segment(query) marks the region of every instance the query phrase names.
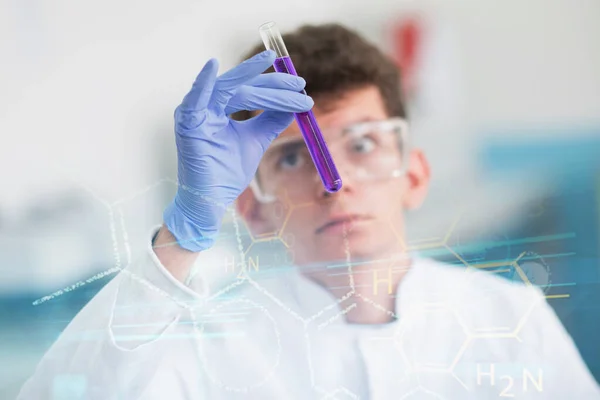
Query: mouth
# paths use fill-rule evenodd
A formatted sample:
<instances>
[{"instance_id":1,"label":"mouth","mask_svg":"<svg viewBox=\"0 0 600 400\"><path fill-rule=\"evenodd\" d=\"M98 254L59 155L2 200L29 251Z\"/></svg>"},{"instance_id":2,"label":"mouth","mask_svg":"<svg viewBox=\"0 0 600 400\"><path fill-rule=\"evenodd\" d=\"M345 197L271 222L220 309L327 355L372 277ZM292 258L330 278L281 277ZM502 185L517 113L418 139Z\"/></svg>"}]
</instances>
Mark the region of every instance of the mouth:
<instances>
[{"instance_id":1,"label":"mouth","mask_svg":"<svg viewBox=\"0 0 600 400\"><path fill-rule=\"evenodd\" d=\"M356 225L363 222L371 220L372 218L364 215L352 214L347 214L345 215L340 215L329 219L326 223L321 226L316 230L316 234L320 234L326 232L339 231L343 232L345 231L349 231Z\"/></svg>"}]
</instances>

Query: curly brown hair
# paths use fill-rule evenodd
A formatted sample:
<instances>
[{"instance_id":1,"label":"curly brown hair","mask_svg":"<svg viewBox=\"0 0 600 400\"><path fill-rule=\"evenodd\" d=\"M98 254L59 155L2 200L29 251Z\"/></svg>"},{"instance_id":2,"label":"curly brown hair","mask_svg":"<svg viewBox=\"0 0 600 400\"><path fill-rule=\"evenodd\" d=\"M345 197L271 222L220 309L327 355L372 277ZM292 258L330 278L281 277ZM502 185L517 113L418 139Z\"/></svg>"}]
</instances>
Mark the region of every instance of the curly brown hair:
<instances>
[{"instance_id":1,"label":"curly brown hair","mask_svg":"<svg viewBox=\"0 0 600 400\"><path fill-rule=\"evenodd\" d=\"M326 24L322 25L305 25L293 32L281 35L298 74L306 80L306 91L318 104L325 100L338 98L348 91L371 85L378 87L383 99L389 117L405 117L405 109L401 94L399 69L393 61L374 45L368 42L356 32L338 24ZM246 111L240 111L231 116L237 120L245 120L251 118L253 113ZM263 44L258 44L245 55L244 60L264 50ZM274 72L272 67L266 72Z\"/></svg>"}]
</instances>

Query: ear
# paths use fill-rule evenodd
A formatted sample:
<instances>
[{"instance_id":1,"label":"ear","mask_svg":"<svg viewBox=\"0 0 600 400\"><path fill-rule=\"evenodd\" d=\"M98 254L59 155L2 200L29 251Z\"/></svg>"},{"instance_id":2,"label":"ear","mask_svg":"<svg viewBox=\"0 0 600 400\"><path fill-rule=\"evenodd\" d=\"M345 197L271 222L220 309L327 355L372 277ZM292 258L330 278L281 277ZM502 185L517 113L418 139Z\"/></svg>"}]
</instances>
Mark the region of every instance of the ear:
<instances>
[{"instance_id":1,"label":"ear","mask_svg":"<svg viewBox=\"0 0 600 400\"><path fill-rule=\"evenodd\" d=\"M236 209L245 221L253 236L260 236L274 231L271 221L266 216L267 214L264 205L257 200L249 186L239 195L236 204Z\"/></svg>"},{"instance_id":2,"label":"ear","mask_svg":"<svg viewBox=\"0 0 600 400\"><path fill-rule=\"evenodd\" d=\"M422 204L428 192L430 179L430 169L429 164L422 150L418 149L412 149L409 156L409 165L406 173L407 183L407 188L403 202L404 208L408 210L418 209Z\"/></svg>"}]
</instances>

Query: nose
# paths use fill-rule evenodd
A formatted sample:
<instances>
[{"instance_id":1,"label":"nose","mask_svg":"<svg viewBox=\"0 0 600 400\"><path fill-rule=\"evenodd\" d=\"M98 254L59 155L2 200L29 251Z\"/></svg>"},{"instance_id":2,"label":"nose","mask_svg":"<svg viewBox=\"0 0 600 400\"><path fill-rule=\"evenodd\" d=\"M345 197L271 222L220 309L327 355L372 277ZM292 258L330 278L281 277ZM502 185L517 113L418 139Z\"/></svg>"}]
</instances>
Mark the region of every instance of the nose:
<instances>
[{"instance_id":1,"label":"nose","mask_svg":"<svg viewBox=\"0 0 600 400\"><path fill-rule=\"evenodd\" d=\"M317 193L319 199L324 199L324 200L336 198L334 197L339 196L339 193L345 190L346 190L345 185L345 183L339 191L335 192L330 192L326 190L323 186L323 185L319 178Z\"/></svg>"},{"instance_id":2,"label":"nose","mask_svg":"<svg viewBox=\"0 0 600 400\"><path fill-rule=\"evenodd\" d=\"M335 163L341 178L342 184L341 188L337 191L333 192L330 192L326 190L322 181L318 173L315 170L314 180L317 190L317 194L318 198L323 199L327 199L334 198L342 193L346 193L352 191L354 187L354 183L352 171L352 167L347 163L342 162L338 163Z\"/></svg>"}]
</instances>

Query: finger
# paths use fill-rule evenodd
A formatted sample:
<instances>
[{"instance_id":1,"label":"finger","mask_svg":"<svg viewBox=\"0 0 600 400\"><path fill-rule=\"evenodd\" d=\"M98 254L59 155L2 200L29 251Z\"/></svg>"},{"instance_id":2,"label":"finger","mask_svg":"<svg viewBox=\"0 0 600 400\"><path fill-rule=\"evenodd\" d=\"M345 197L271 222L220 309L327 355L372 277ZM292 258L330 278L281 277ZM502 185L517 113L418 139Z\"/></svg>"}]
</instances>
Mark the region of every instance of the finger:
<instances>
[{"instance_id":1,"label":"finger","mask_svg":"<svg viewBox=\"0 0 600 400\"><path fill-rule=\"evenodd\" d=\"M275 52L271 50L266 50L241 63L217 78L211 98L215 106L224 109L228 101L233 95L236 89L251 79L259 75L272 65L275 59Z\"/></svg>"},{"instance_id":2,"label":"finger","mask_svg":"<svg viewBox=\"0 0 600 400\"><path fill-rule=\"evenodd\" d=\"M210 59L204 66L198 75L191 89L184 98L181 105L182 109L187 111L196 110L201 110L206 108L210 99L217 78L218 66L218 61L215 59Z\"/></svg>"},{"instance_id":3,"label":"finger","mask_svg":"<svg viewBox=\"0 0 600 400\"><path fill-rule=\"evenodd\" d=\"M259 87L264 88L283 89L295 91L302 91L306 85L306 82L303 78L285 73L274 72L276 73L269 73L261 74L245 83L245 86Z\"/></svg>"},{"instance_id":4,"label":"finger","mask_svg":"<svg viewBox=\"0 0 600 400\"><path fill-rule=\"evenodd\" d=\"M242 125L244 130L248 130L253 133L252 137L256 140L258 140L262 147L266 150L270 143L294 121L293 113L276 111L266 111L247 121L232 121L236 124Z\"/></svg>"},{"instance_id":5,"label":"finger","mask_svg":"<svg viewBox=\"0 0 600 400\"><path fill-rule=\"evenodd\" d=\"M242 86L229 101L224 111L228 115L236 111L245 110L251 111L256 110L294 112L306 112L313 108L314 102L311 97L304 94L293 91L277 89Z\"/></svg>"}]
</instances>

